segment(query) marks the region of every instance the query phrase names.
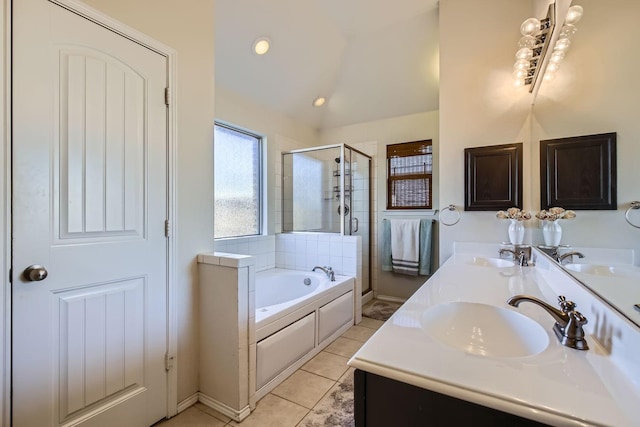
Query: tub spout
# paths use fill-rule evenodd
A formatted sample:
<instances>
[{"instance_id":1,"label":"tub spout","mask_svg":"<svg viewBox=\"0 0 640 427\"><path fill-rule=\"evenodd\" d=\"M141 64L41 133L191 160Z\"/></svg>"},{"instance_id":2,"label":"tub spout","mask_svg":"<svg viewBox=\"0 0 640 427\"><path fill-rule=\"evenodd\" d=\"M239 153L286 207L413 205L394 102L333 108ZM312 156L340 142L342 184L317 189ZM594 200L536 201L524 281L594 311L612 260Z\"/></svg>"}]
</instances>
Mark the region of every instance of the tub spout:
<instances>
[{"instance_id":1,"label":"tub spout","mask_svg":"<svg viewBox=\"0 0 640 427\"><path fill-rule=\"evenodd\" d=\"M564 296L559 296L558 300L561 310L556 308L537 298L525 295L517 295L508 299L508 304L517 308L520 303L524 301L533 303L540 306L552 316L556 322L553 328L554 332L561 343L568 347L580 350L588 350L588 346L585 337L583 325L587 323L586 317L579 312L575 310L575 303L567 300Z\"/></svg>"},{"instance_id":2,"label":"tub spout","mask_svg":"<svg viewBox=\"0 0 640 427\"><path fill-rule=\"evenodd\" d=\"M335 281L335 274L333 270L332 271L332 267L328 266L320 267L322 266L316 266L311 270L315 272L317 268L321 270L326 274L330 281Z\"/></svg>"}]
</instances>

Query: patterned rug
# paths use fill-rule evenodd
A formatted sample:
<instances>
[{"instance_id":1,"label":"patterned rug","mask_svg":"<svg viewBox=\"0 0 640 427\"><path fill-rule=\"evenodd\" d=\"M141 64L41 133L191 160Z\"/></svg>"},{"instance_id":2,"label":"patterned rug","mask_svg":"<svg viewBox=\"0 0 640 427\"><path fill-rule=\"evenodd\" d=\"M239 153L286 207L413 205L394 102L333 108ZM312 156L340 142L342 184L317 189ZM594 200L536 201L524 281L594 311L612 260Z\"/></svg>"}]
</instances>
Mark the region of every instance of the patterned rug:
<instances>
[{"instance_id":1,"label":"patterned rug","mask_svg":"<svg viewBox=\"0 0 640 427\"><path fill-rule=\"evenodd\" d=\"M384 321L388 320L391 316L401 305L401 303L379 300L372 300L363 306L363 310L362 315L366 317Z\"/></svg>"},{"instance_id":2,"label":"patterned rug","mask_svg":"<svg viewBox=\"0 0 640 427\"><path fill-rule=\"evenodd\" d=\"M299 425L301 427L355 427L354 414L354 398L353 369L350 369L341 382L338 382L333 388L307 416L302 421Z\"/></svg>"}]
</instances>

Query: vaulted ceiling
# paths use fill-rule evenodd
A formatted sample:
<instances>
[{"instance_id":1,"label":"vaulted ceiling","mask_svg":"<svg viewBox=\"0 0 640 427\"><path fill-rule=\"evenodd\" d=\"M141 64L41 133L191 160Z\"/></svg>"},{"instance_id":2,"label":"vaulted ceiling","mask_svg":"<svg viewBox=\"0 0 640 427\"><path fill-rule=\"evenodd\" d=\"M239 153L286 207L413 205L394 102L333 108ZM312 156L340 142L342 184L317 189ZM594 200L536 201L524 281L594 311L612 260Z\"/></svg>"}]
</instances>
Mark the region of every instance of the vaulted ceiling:
<instances>
[{"instance_id":1,"label":"vaulted ceiling","mask_svg":"<svg viewBox=\"0 0 640 427\"><path fill-rule=\"evenodd\" d=\"M318 129L328 128L438 109L438 0L216 0L215 8L216 66L216 84L268 108L288 115L300 122ZM258 56L252 52L252 44L258 37L268 37L272 47L266 55ZM327 97L327 103L322 107L312 107L312 101L319 96Z\"/></svg>"}]
</instances>

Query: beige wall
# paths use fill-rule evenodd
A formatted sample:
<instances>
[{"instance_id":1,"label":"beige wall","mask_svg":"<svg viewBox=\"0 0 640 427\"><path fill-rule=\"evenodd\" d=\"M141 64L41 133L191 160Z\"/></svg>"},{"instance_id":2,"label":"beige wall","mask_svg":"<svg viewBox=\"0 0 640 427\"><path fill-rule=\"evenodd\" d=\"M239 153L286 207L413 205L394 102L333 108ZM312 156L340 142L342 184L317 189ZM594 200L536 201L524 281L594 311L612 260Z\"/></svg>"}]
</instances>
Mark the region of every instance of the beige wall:
<instances>
[{"instance_id":1,"label":"beige wall","mask_svg":"<svg viewBox=\"0 0 640 427\"><path fill-rule=\"evenodd\" d=\"M198 391L198 371L199 353L198 330L198 277L196 257L199 252L210 252L213 248L213 152L212 143L214 112L214 35L213 27L214 13L213 0L138 0L134 1L84 0L87 4L169 46L177 51L178 140L177 145L177 221L174 230L177 237L177 276L175 305L178 319L178 351L177 358L178 380L178 402Z\"/></svg>"},{"instance_id":2,"label":"beige wall","mask_svg":"<svg viewBox=\"0 0 640 427\"><path fill-rule=\"evenodd\" d=\"M373 206L372 277L372 287L376 296L387 296L404 299L412 295L425 281L425 277L414 277L397 275L381 270L381 255L377 249L381 240L381 222L387 216L386 207L386 146L389 144L429 139L433 140L434 154L434 174L433 190L434 209L438 208L439 167L438 162L439 138L438 125L439 115L436 111L385 119L329 129L322 130L320 136L322 144L346 143L372 156L375 180L373 184L374 194Z\"/></svg>"},{"instance_id":3,"label":"beige wall","mask_svg":"<svg viewBox=\"0 0 640 427\"><path fill-rule=\"evenodd\" d=\"M531 1L495 0L488 2L479 2L475 0L442 0L440 4L440 152L439 160L440 176L440 206L456 205L462 211L464 207L464 148L522 142L524 146L524 209L532 209L531 177L530 106L532 97L527 91L513 86L511 75L516 45L519 38L519 24L532 14L532 5ZM454 241L498 242L507 240L507 224L495 218L495 212L462 212L462 219L454 226L440 228L440 263L444 262L452 254ZM528 229L525 239L530 238L532 230Z\"/></svg>"},{"instance_id":4,"label":"beige wall","mask_svg":"<svg viewBox=\"0 0 640 427\"><path fill-rule=\"evenodd\" d=\"M624 213L630 201L640 199L637 183L640 179L640 169L637 165L640 154L637 95L640 91L640 84L636 76L640 60L635 53L635 41L640 39L640 28L633 22L640 12L640 3L621 0L603 2L595 0L579 0L585 11L572 46L554 81L544 83L532 108L532 95L511 86L511 72L519 24L537 10L545 9L546 0L493 0L489 2L478 2L474 0L442 0L440 4L441 75L440 94L440 207L453 203L462 209L464 202L464 171L463 150L467 147L524 142L524 209L537 211L540 207L539 162L539 140L545 139L613 132L617 132L618 211L579 211L576 220L563 221L563 242L578 246L628 248L640 249L640 231L625 224ZM453 241L497 242L507 240L506 223L495 219L495 212L463 212L461 222L453 227L442 227L440 237L441 263L452 253ZM529 221L525 240L537 244L543 243L538 221Z\"/></svg>"}]
</instances>

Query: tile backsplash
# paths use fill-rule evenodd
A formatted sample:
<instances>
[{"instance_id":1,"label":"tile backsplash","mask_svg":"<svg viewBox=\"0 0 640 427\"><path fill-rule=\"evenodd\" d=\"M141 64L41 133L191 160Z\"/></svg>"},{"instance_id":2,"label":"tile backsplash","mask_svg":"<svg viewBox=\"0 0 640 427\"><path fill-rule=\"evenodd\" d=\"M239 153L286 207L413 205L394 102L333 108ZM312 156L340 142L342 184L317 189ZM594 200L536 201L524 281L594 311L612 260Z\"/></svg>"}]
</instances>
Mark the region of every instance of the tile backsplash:
<instances>
[{"instance_id":1,"label":"tile backsplash","mask_svg":"<svg viewBox=\"0 0 640 427\"><path fill-rule=\"evenodd\" d=\"M256 236L231 239L215 240L215 251L254 256L256 260L256 272L277 267L282 268L301 270L310 270L315 266L331 266L336 273L351 276L360 276L362 267L362 250L359 236L342 236L337 234L319 233L287 233L265 236Z\"/></svg>"},{"instance_id":2,"label":"tile backsplash","mask_svg":"<svg viewBox=\"0 0 640 427\"><path fill-rule=\"evenodd\" d=\"M244 237L229 239L215 240L215 251L238 254L255 256L255 267L257 271L275 268L276 264L276 257L275 250L276 242L276 236L271 235L261 236Z\"/></svg>"}]
</instances>

